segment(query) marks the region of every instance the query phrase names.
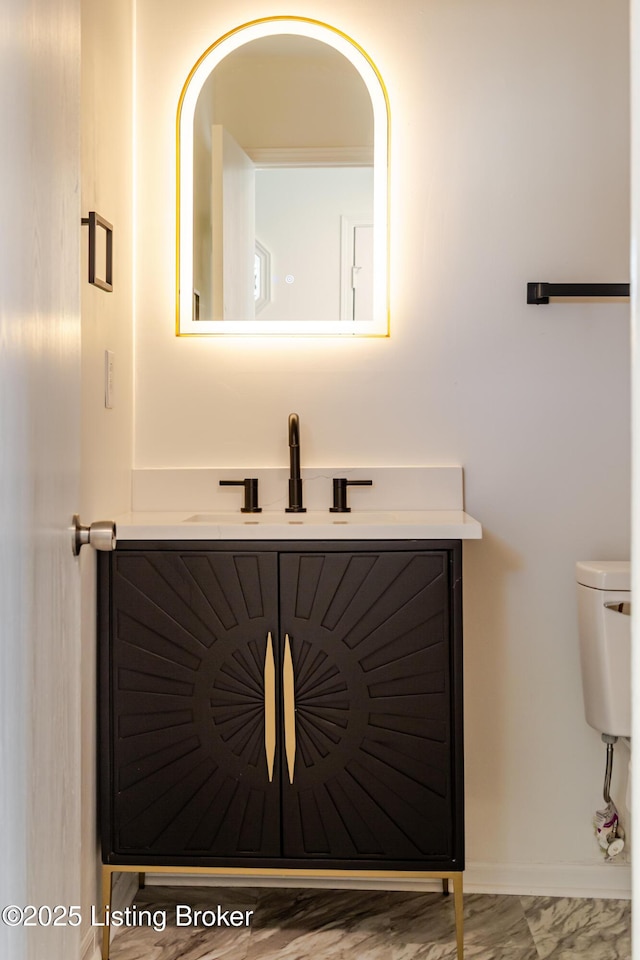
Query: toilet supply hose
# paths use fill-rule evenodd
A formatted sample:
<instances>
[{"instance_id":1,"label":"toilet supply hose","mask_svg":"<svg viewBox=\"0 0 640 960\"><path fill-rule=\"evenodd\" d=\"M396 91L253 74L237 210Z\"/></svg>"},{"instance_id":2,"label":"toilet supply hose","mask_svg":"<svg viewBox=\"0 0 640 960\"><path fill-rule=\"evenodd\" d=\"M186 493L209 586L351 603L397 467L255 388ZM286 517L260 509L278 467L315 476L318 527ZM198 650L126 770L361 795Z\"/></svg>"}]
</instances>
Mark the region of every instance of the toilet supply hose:
<instances>
[{"instance_id":1,"label":"toilet supply hose","mask_svg":"<svg viewBox=\"0 0 640 960\"><path fill-rule=\"evenodd\" d=\"M603 788L603 798L606 804L611 803L610 790L613 761L614 744L616 743L618 737L613 737L606 734L602 734L602 739L606 746L606 761L605 776Z\"/></svg>"},{"instance_id":2,"label":"toilet supply hose","mask_svg":"<svg viewBox=\"0 0 640 960\"><path fill-rule=\"evenodd\" d=\"M614 745L618 737L602 734L602 739L606 746L606 764L603 791L603 796L606 806L602 809L595 811L593 821L599 845L606 853L606 860L611 860L622 852L624 848L624 831L620 823L617 809L610 795Z\"/></svg>"}]
</instances>

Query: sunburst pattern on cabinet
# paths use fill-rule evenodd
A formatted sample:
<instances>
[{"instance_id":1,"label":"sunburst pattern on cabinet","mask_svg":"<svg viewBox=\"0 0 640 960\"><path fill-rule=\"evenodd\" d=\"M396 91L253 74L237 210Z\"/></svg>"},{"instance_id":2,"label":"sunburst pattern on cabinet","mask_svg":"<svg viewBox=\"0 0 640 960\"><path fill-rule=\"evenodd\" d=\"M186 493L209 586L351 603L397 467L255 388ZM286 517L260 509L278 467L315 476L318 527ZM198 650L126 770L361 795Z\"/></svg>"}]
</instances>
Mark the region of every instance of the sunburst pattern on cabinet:
<instances>
[{"instance_id":1,"label":"sunburst pattern on cabinet","mask_svg":"<svg viewBox=\"0 0 640 960\"><path fill-rule=\"evenodd\" d=\"M281 620L290 634L296 681L296 730L298 746L294 782L283 790L284 823L283 846L286 856L381 860L420 860L450 856L452 839L450 750L448 586L446 553L345 553L337 554L290 554L281 558Z\"/></svg>"},{"instance_id":2,"label":"sunburst pattern on cabinet","mask_svg":"<svg viewBox=\"0 0 640 960\"><path fill-rule=\"evenodd\" d=\"M360 865L369 869L416 869L462 868L462 813L459 652L451 549L416 549L416 545L288 545L231 550L207 544L201 548L127 549L109 555L109 593L103 592L103 635L111 638L102 645L103 741L108 754L103 765L103 836L106 863L160 862L206 865Z\"/></svg>"},{"instance_id":3,"label":"sunburst pattern on cabinet","mask_svg":"<svg viewBox=\"0 0 640 960\"><path fill-rule=\"evenodd\" d=\"M264 758L264 697L261 675L265 657L268 625L277 618L276 559L273 555L179 554L156 551L117 559L114 583L118 598L114 611L113 674L114 769L117 773L114 798L115 849L124 854L185 856L206 855L213 849L219 856L279 855L279 798L269 787Z\"/></svg>"}]
</instances>

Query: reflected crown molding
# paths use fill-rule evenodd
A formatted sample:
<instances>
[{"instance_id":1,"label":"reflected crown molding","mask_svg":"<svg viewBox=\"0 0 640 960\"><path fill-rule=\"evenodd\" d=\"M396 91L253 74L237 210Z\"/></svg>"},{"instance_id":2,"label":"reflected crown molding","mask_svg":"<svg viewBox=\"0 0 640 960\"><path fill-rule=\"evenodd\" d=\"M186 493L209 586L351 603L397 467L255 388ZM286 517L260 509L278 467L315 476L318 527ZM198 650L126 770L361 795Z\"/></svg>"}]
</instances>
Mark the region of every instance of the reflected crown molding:
<instances>
[{"instance_id":1,"label":"reflected crown molding","mask_svg":"<svg viewBox=\"0 0 640 960\"><path fill-rule=\"evenodd\" d=\"M362 147L305 147L283 148L246 148L246 153L257 166L270 167L373 167L374 162L373 149L367 145Z\"/></svg>"}]
</instances>

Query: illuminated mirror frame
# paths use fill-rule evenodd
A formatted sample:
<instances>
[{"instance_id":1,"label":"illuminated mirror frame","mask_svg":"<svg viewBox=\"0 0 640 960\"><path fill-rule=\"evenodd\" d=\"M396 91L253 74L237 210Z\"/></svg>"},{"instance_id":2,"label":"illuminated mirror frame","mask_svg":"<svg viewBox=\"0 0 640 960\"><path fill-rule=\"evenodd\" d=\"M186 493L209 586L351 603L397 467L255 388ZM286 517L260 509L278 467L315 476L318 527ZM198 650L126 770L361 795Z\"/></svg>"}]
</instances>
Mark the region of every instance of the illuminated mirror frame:
<instances>
[{"instance_id":1,"label":"illuminated mirror frame","mask_svg":"<svg viewBox=\"0 0 640 960\"><path fill-rule=\"evenodd\" d=\"M247 335L312 335L389 336L388 256L389 212L389 109L387 93L379 71L363 49L344 33L322 22L302 17L283 17L259 18L227 33L206 50L191 70L180 96L177 117L177 155L176 334L180 336ZM263 321L257 320L227 321L195 321L192 314L193 294L193 136L195 107L203 85L215 67L230 53L252 40L282 34L308 37L330 45L349 60L363 79L372 100L374 124L374 289L373 293L374 315L372 321ZM181 238L188 238L181 250Z\"/></svg>"}]
</instances>

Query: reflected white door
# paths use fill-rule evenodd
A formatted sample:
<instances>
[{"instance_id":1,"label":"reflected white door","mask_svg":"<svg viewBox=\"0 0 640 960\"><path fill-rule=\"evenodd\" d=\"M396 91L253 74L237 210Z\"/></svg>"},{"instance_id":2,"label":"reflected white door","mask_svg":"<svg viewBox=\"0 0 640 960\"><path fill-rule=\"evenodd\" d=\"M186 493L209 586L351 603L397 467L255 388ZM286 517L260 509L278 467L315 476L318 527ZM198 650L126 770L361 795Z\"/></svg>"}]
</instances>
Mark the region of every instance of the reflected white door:
<instances>
[{"instance_id":1,"label":"reflected white door","mask_svg":"<svg viewBox=\"0 0 640 960\"><path fill-rule=\"evenodd\" d=\"M212 130L212 281L213 320L247 320L255 318L254 273L255 253L255 168L252 161L229 133L221 125L213 125Z\"/></svg>"},{"instance_id":2,"label":"reflected white door","mask_svg":"<svg viewBox=\"0 0 640 960\"><path fill-rule=\"evenodd\" d=\"M365 222L342 216L341 221L341 274L340 319L344 321L352 320L370 322L373 316L373 226L371 222Z\"/></svg>"},{"instance_id":3,"label":"reflected white door","mask_svg":"<svg viewBox=\"0 0 640 960\"><path fill-rule=\"evenodd\" d=\"M75 0L7 0L3 3L4 41L0 72L0 108L5 136L0 158L0 488L0 750L2 773L0 780L0 904L72 905L80 903L80 729L79 725L80 583L78 563L71 551L70 521L79 503L80 439L80 333L79 278L81 223L79 194L80 6ZM11 927L0 923L0 956L17 960L75 960L80 957L80 927Z\"/></svg>"},{"instance_id":4,"label":"reflected white door","mask_svg":"<svg viewBox=\"0 0 640 960\"><path fill-rule=\"evenodd\" d=\"M373 314L373 224L354 226L354 253L352 285L353 289L353 320L358 321L371 321Z\"/></svg>"}]
</instances>

